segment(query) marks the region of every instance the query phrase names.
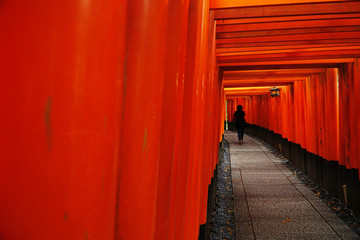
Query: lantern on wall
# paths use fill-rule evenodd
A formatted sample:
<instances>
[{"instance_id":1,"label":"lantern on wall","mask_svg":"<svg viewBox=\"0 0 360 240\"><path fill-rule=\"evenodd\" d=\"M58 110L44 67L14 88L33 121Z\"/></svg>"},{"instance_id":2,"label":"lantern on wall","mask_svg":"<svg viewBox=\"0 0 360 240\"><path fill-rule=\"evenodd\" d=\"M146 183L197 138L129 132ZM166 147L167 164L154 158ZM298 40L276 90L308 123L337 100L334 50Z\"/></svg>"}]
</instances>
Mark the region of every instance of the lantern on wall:
<instances>
[{"instance_id":1,"label":"lantern on wall","mask_svg":"<svg viewBox=\"0 0 360 240\"><path fill-rule=\"evenodd\" d=\"M273 88L269 90L270 92L271 97L281 96L280 95L280 89L276 87Z\"/></svg>"}]
</instances>

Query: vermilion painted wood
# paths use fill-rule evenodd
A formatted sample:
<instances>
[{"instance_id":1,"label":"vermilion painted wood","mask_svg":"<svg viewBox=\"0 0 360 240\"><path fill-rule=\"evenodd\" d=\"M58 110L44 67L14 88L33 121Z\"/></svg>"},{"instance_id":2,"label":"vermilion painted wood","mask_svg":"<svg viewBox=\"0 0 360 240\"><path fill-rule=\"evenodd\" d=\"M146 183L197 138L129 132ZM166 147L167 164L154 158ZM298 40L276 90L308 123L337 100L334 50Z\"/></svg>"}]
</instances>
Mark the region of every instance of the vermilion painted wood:
<instances>
[{"instance_id":1,"label":"vermilion painted wood","mask_svg":"<svg viewBox=\"0 0 360 240\"><path fill-rule=\"evenodd\" d=\"M323 47L321 48L317 47L309 48L311 47L300 49L290 49L270 50L257 50L253 51L237 52L233 52L231 51L218 53L217 56L220 60L221 58L228 59L226 58L234 59L238 56L257 55L262 56L260 55L269 54L291 53L302 52L326 52L344 50L350 51L352 50L354 51L359 50L359 46L332 46L330 47Z\"/></svg>"},{"instance_id":2,"label":"vermilion painted wood","mask_svg":"<svg viewBox=\"0 0 360 240\"><path fill-rule=\"evenodd\" d=\"M317 73L324 72L326 68L320 69L322 68L314 68L312 69L277 69L269 70L247 71L246 70L240 71L228 71L223 75L224 80L228 80L232 77L242 77L246 78L257 77L261 78L282 77L290 77L303 76L307 76L313 73Z\"/></svg>"},{"instance_id":3,"label":"vermilion painted wood","mask_svg":"<svg viewBox=\"0 0 360 240\"><path fill-rule=\"evenodd\" d=\"M349 58L354 58L360 56L360 51L359 46L351 50L345 50L323 51L299 52L294 51L282 53L256 54L239 55L233 56L218 56L217 58L219 63L235 63L258 61L281 61L285 59L291 60L310 59L326 59Z\"/></svg>"},{"instance_id":4,"label":"vermilion painted wood","mask_svg":"<svg viewBox=\"0 0 360 240\"><path fill-rule=\"evenodd\" d=\"M348 76L349 72L346 65L339 68L339 127L339 163L349 168L350 164L350 124L349 115L350 111L349 100L349 92L350 80Z\"/></svg>"},{"instance_id":5,"label":"vermilion painted wood","mask_svg":"<svg viewBox=\"0 0 360 240\"><path fill-rule=\"evenodd\" d=\"M252 82L246 82L244 83L240 81L236 82L238 81L225 82L224 84L226 88L233 87L261 87L270 86L274 85L281 86L295 82L293 81L283 80L275 81L276 80L269 81L259 80L255 81L255 80Z\"/></svg>"},{"instance_id":6,"label":"vermilion painted wood","mask_svg":"<svg viewBox=\"0 0 360 240\"><path fill-rule=\"evenodd\" d=\"M164 230L169 232L168 235L162 235L168 239L176 239L176 233L183 231L177 227L177 223L180 218L176 216L178 192L177 191L177 186L182 176L180 174L180 162L181 148L180 146L182 134L182 122L183 112L185 65L186 49L188 18L188 1L182 2L176 1L172 1L170 5L168 16L178 25L179 31L179 35L175 34L169 34L171 39L172 44L178 44L179 56L175 65L177 69L175 78L176 94L176 101L170 109L177 109L176 116L174 151L171 172L171 193L168 229ZM172 48L168 48L168 53L170 57L172 54ZM173 26L168 25L169 32ZM165 116L164 114L164 121L168 121ZM169 100L174 97L173 96L169 96ZM159 228L159 234L163 234ZM167 225L166 221L162 224ZM177 10L181 9L181 13ZM162 206L158 207L162 209Z\"/></svg>"},{"instance_id":7,"label":"vermilion painted wood","mask_svg":"<svg viewBox=\"0 0 360 240\"><path fill-rule=\"evenodd\" d=\"M314 20L302 20L298 21L278 22L257 23L241 24L234 24L220 25L216 28L218 33L230 32L237 32L256 31L265 30L284 29L288 30L294 28L294 24L296 27L296 29L303 29L310 30L313 28L332 27L355 26L360 25L360 18L347 18L345 19L330 19L322 20L324 19Z\"/></svg>"},{"instance_id":8,"label":"vermilion painted wood","mask_svg":"<svg viewBox=\"0 0 360 240\"><path fill-rule=\"evenodd\" d=\"M277 42L298 41L302 41L306 44L323 43L328 43L336 39L347 41L345 40L350 39L359 39L359 31L350 31L346 32L337 33L339 32L321 33L312 33L306 34L308 33L293 35L272 36L244 37L231 38L227 39L226 38L217 40L217 44L227 44L254 43ZM294 44L299 45L299 42L294 42ZM265 46L262 43L261 46ZM340 42L342 41L337 41Z\"/></svg>"},{"instance_id":9,"label":"vermilion painted wood","mask_svg":"<svg viewBox=\"0 0 360 240\"><path fill-rule=\"evenodd\" d=\"M294 35L308 34L331 33L350 32L354 32L359 31L359 26L355 25L356 26L341 26L329 27L325 26L321 27L305 28L300 28L300 25L298 28L284 29L259 30L255 31L249 31L227 32L221 32L217 33L217 39L240 38L244 38L261 37L268 36L280 38L283 36Z\"/></svg>"},{"instance_id":10,"label":"vermilion painted wood","mask_svg":"<svg viewBox=\"0 0 360 240\"><path fill-rule=\"evenodd\" d=\"M305 134L304 123L303 114L304 116L303 107L303 81L295 81L294 84L294 127L295 125L294 134L294 142L298 143L303 146L304 142L303 137Z\"/></svg>"},{"instance_id":11,"label":"vermilion painted wood","mask_svg":"<svg viewBox=\"0 0 360 240\"><path fill-rule=\"evenodd\" d=\"M229 71L238 70L249 70L270 69L281 69L292 68L290 69L297 68L302 68L317 67L322 68L326 67L331 68L335 68L339 67L341 63L349 63L354 62L354 58L339 58L335 59L313 59L291 60L286 61L282 60L276 61L245 62L217 63L223 70L231 70Z\"/></svg>"},{"instance_id":12,"label":"vermilion painted wood","mask_svg":"<svg viewBox=\"0 0 360 240\"><path fill-rule=\"evenodd\" d=\"M167 15L168 2L164 0L157 0L149 4L141 0L128 1L126 41L126 52L124 82L124 109L122 119L121 144L120 149L122 162L120 170L119 198L118 239L154 239L156 212L157 188L160 154L159 150L161 137L161 120L165 65L164 61L166 36L166 24L163 20ZM145 26L150 22L154 24L151 28Z\"/></svg>"},{"instance_id":13,"label":"vermilion painted wood","mask_svg":"<svg viewBox=\"0 0 360 240\"><path fill-rule=\"evenodd\" d=\"M278 23L285 22L295 22L297 21L316 20L342 19L356 18L360 18L360 13L344 13L342 14L322 14L318 15L316 14L308 15L286 16L272 17L250 18L227 19L217 20L217 25L219 26L224 25L245 24L258 23L263 24L261 23L278 22Z\"/></svg>"},{"instance_id":14,"label":"vermilion painted wood","mask_svg":"<svg viewBox=\"0 0 360 240\"><path fill-rule=\"evenodd\" d=\"M201 25L202 33L202 40L200 52L201 59L203 72L202 73L202 82L200 82L203 90L203 94L200 99L201 99L202 112L200 112L201 120L201 127L199 149L199 158L200 162L199 177L200 180L199 185L199 199L197 204L199 217L198 224L199 225L205 224L207 220L207 198L208 186L210 179L209 177L210 171L204 171L205 169L209 169L209 164L210 158L207 154L209 151L206 137L209 137L207 132L209 128L207 124L209 121L207 117L209 108L207 105L211 102L211 98L206 96L211 93L211 80L209 74L210 70L209 57L212 56L213 60L215 55L211 55L212 51L209 49L209 45L213 46L213 42L215 41L215 37L213 32L215 21L214 23L214 19L209 19L209 1L204 1L202 8L202 27ZM197 233L200 228L196 228ZM208 29L211 28L211 31Z\"/></svg>"},{"instance_id":15,"label":"vermilion painted wood","mask_svg":"<svg viewBox=\"0 0 360 240\"><path fill-rule=\"evenodd\" d=\"M187 211L185 213L185 231L184 236L186 240L198 235L200 219L200 206L202 181L201 176L201 172L203 165L202 152L197 149L201 149L203 142L203 130L204 104L204 93L205 89L203 83L205 79L206 63L206 55L208 36L207 37L208 29L208 12L203 11L206 6L208 6L208 1L204 0L193 4L190 2L190 10L189 23L193 18L196 39L195 48L194 80L194 102L192 108L193 113L195 117L191 124L191 127L193 131L189 144L190 144L190 153L192 157L189 163L187 185L186 193L187 197L186 206ZM194 224L187 225L189 222ZM192 6L194 7L192 12Z\"/></svg>"},{"instance_id":16,"label":"vermilion painted wood","mask_svg":"<svg viewBox=\"0 0 360 240\"><path fill-rule=\"evenodd\" d=\"M191 140L193 128L191 127L192 121L195 117L194 112L192 111L194 103L195 87L194 79L196 46L196 25L193 20L194 16L189 14L188 27L187 46L186 53L185 70L184 93L183 107L184 111L182 117L181 135L179 165L179 174L176 193L177 193L176 201L177 203L175 211L175 231L173 231L174 236L170 236L170 239L184 239L186 220L184 214L186 207L186 203L189 196L187 195L188 179L191 177L187 174L190 167L190 160L193 156L190 150L191 145L189 144ZM190 2L189 8L194 12L194 3ZM187 224L194 224L191 222Z\"/></svg>"},{"instance_id":17,"label":"vermilion painted wood","mask_svg":"<svg viewBox=\"0 0 360 240\"><path fill-rule=\"evenodd\" d=\"M339 91L338 86L338 70L333 68L327 70L325 79L326 83L326 89L327 93L326 100L326 107L325 111L326 117L326 123L328 128L327 132L328 132L327 138L328 136L328 158L325 159L339 161L339 124L338 120L339 116L339 111L338 106L339 108L338 91Z\"/></svg>"},{"instance_id":18,"label":"vermilion painted wood","mask_svg":"<svg viewBox=\"0 0 360 240\"><path fill-rule=\"evenodd\" d=\"M222 129L221 134L224 134L225 128L224 124L226 120L227 122L228 120L226 116L226 101L224 92L223 88L224 89L222 85L220 85L221 87L221 92L220 96L221 102L221 114L220 129ZM221 79L221 74L220 72L219 76L220 74L219 79ZM219 137L221 137L220 135Z\"/></svg>"},{"instance_id":19,"label":"vermilion painted wood","mask_svg":"<svg viewBox=\"0 0 360 240\"><path fill-rule=\"evenodd\" d=\"M360 39L355 35L354 34L352 38L323 39L319 39L321 38L316 39L310 38L303 40L299 40L293 39L295 40L282 41L282 39L273 39L272 41L254 42L245 42L223 43L219 43L218 42L217 47L221 49L232 48L249 48L254 47L258 48L265 47L269 47L273 46L277 49L280 47L284 48L289 47L295 46L312 45L319 45L319 46L327 44L340 44L338 45L345 44L359 45Z\"/></svg>"},{"instance_id":20,"label":"vermilion painted wood","mask_svg":"<svg viewBox=\"0 0 360 240\"><path fill-rule=\"evenodd\" d=\"M167 12L167 30L165 62L166 62L164 88L163 94L162 125L159 165L159 172L157 193L155 234L153 239L169 239L169 235L174 233L176 222L174 213L176 208L176 188L178 176L178 167L181 131L181 124L182 112L184 79L186 46L187 34L188 2L173 1L169 1ZM178 31L173 32L174 26ZM169 234L170 228L172 232Z\"/></svg>"},{"instance_id":21,"label":"vermilion painted wood","mask_svg":"<svg viewBox=\"0 0 360 240\"><path fill-rule=\"evenodd\" d=\"M255 6L269 5L288 4L293 3L291 4L300 3L310 3L314 1L312 0L258 0L254 1L240 0L213 0L210 5L211 9L217 9L233 7ZM318 0L315 2L338 2L345 1L347 0Z\"/></svg>"},{"instance_id":22,"label":"vermilion painted wood","mask_svg":"<svg viewBox=\"0 0 360 240\"><path fill-rule=\"evenodd\" d=\"M358 108L360 101L360 63L359 59L356 59L353 66L353 75L354 83L353 87L354 94L353 109L354 117L353 115L354 121L354 126L353 124L354 134L356 138L356 142L353 146L354 153L353 156L354 158L352 159L354 168L359 169L360 169L360 153L359 148L360 142L359 138L360 134L360 112ZM357 159L357 162L354 160ZM360 176L359 174L359 178L360 180Z\"/></svg>"},{"instance_id":23,"label":"vermilion painted wood","mask_svg":"<svg viewBox=\"0 0 360 240\"><path fill-rule=\"evenodd\" d=\"M280 50L292 50L296 49L299 51L301 51L309 49L320 48L322 49L330 47L343 47L358 46L358 44L356 43L344 43L332 44L328 43L330 44L316 44L292 45L288 46L284 45L276 46L265 46L251 47L247 47L235 48L237 47L231 48L220 48L216 49L216 52L220 55L226 53L231 53L240 52L238 53L247 52L265 51Z\"/></svg>"},{"instance_id":24,"label":"vermilion painted wood","mask_svg":"<svg viewBox=\"0 0 360 240\"><path fill-rule=\"evenodd\" d=\"M259 6L249 7L242 7L234 8L220 9L214 10L216 20L226 19L249 18L273 17L284 16L291 16L321 14L340 14L359 13L360 3L356 1L348 1L344 2L335 2L313 3L287 4L272 6L270 5L258 7Z\"/></svg>"},{"instance_id":25,"label":"vermilion painted wood","mask_svg":"<svg viewBox=\"0 0 360 240\"><path fill-rule=\"evenodd\" d=\"M204 111L204 124L203 139L204 139L202 148L203 154L203 163L204 169L209 169L210 171L201 170L203 180L202 181L202 190L200 203L200 224L204 224L211 219L207 219L207 205L202 203L207 202L208 198L208 187L210 183L213 176L211 169L213 169L215 165L213 161L215 161L214 157L216 154L217 145L218 133L214 136L214 132L209 131L209 129L215 129L214 122L216 118L213 114L216 110L216 103L220 100L215 98L215 91L219 91L218 80L215 73L216 71L216 50L215 40L216 28L215 22L213 17L213 13L210 12L209 19L208 41L207 46L208 55L207 59L207 74L205 73L206 80L207 78L207 83L204 84L208 86L208 90L205 92Z\"/></svg>"},{"instance_id":26,"label":"vermilion painted wood","mask_svg":"<svg viewBox=\"0 0 360 240\"><path fill-rule=\"evenodd\" d=\"M115 225L117 181L117 168L119 164L118 146L119 140L119 113L121 109L122 81L119 77L122 73L123 51L122 47L125 22L125 1L94 1L88 2L72 0L73 1L39 1L35 4L31 1L1 1L0 36L1 47L0 74L3 81L0 91L2 114L0 121L3 127L2 132L0 167L1 208L0 223L0 234L2 239L87 239L114 239Z\"/></svg>"},{"instance_id":27,"label":"vermilion painted wood","mask_svg":"<svg viewBox=\"0 0 360 240\"><path fill-rule=\"evenodd\" d=\"M357 161L353 161L356 159L359 145L357 143L357 128L356 130L357 125L355 121L356 121L356 113L354 112L358 111L358 106L356 106L355 88L354 87L355 85L354 80L354 63L350 64L348 64L346 70L349 81L347 82L349 90L348 94L349 113L348 111L349 125L349 142L350 146L348 146L349 150L348 155L349 153L349 160L346 166L350 169L356 167L357 165Z\"/></svg>"},{"instance_id":28,"label":"vermilion painted wood","mask_svg":"<svg viewBox=\"0 0 360 240\"><path fill-rule=\"evenodd\" d=\"M201 28L201 23L208 23L206 15L204 15L202 7L207 6L195 2L191 2L190 7L187 55L186 73L185 78L184 107L188 112L185 111L183 116L183 127L182 131L186 131L190 134L182 139L182 146L180 162L186 161L186 166L180 166L185 176L178 186L178 190L183 193L178 195L178 206L176 215L180 221L176 222L177 226L182 232L175 231L175 239L190 239L198 235L198 228L200 221L200 214L202 211L199 202L201 198L205 198L205 196L201 196L203 181L202 177L206 178L206 175L202 176L203 166L202 158L203 152L199 152L199 149L203 149L203 131L200 126L203 124L203 119L205 114L204 109L205 105L203 96L205 89L202 80L207 68L206 64L201 64L202 60L206 60L199 54L207 48L207 38L206 29ZM206 32L199 31L201 29Z\"/></svg>"},{"instance_id":29,"label":"vermilion painted wood","mask_svg":"<svg viewBox=\"0 0 360 240\"><path fill-rule=\"evenodd\" d=\"M359 94L359 59L357 59L353 64L349 64L349 69L347 70L352 72L351 73L352 82L350 82L351 85L349 97L350 111L350 124L351 128L350 137L351 140L350 145L350 167L353 168L359 169L360 165L359 164L359 160L357 160L360 152L359 147L360 142L359 139L359 109L358 105L360 101Z\"/></svg>"},{"instance_id":30,"label":"vermilion painted wood","mask_svg":"<svg viewBox=\"0 0 360 240\"><path fill-rule=\"evenodd\" d=\"M325 120L325 114L326 108L324 99L325 95L324 90L325 92L326 88L324 80L325 76L324 74L320 74L319 76L317 93L318 95L317 102L318 106L318 110L319 134L318 133L319 139L319 155L322 156L326 157L326 159L329 159L326 152L326 142L327 136L326 134L327 130Z\"/></svg>"}]
</instances>

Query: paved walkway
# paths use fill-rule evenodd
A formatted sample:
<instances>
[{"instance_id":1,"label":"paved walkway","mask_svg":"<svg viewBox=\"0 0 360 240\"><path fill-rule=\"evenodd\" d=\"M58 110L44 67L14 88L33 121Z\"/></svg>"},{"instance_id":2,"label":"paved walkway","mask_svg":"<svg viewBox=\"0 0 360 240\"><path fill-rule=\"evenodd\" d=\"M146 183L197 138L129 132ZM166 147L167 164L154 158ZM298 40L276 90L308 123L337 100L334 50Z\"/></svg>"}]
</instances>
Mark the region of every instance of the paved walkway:
<instances>
[{"instance_id":1,"label":"paved walkway","mask_svg":"<svg viewBox=\"0 0 360 240\"><path fill-rule=\"evenodd\" d=\"M248 136L245 136L243 145L239 145L236 133L230 132L225 132L225 138L230 144L231 165L235 208L235 217L236 233L237 239L342 239L360 239L351 229L347 226L317 197L286 168L281 162L281 160L276 157L260 142Z\"/></svg>"}]
</instances>

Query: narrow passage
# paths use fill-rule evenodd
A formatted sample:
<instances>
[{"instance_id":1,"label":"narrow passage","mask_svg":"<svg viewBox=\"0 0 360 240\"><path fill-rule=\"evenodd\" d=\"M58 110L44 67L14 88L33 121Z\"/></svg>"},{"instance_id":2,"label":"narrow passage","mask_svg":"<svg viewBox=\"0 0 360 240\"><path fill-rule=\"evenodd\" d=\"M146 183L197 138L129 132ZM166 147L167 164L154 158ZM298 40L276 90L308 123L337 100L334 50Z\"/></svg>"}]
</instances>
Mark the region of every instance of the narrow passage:
<instances>
[{"instance_id":1,"label":"narrow passage","mask_svg":"<svg viewBox=\"0 0 360 240\"><path fill-rule=\"evenodd\" d=\"M348 239L360 239L349 227L345 224L317 197L291 172L282 164L282 160L275 156L259 141L252 138L247 135L245 136L243 145L239 145L237 138L237 134L232 132L225 132L225 139L230 143L230 152L235 214L236 238L239 239Z\"/></svg>"}]
</instances>

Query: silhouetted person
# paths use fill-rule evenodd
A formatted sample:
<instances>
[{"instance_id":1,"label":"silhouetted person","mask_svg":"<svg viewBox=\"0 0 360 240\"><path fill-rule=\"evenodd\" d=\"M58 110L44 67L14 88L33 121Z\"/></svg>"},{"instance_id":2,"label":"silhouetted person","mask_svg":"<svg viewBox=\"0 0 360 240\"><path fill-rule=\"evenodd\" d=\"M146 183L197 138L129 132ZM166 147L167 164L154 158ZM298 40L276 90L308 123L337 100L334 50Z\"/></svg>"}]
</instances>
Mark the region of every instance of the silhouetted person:
<instances>
[{"instance_id":1,"label":"silhouetted person","mask_svg":"<svg viewBox=\"0 0 360 240\"><path fill-rule=\"evenodd\" d=\"M236 127L238 130L238 135L239 143L242 144L243 142L244 130L246 126L246 122L244 116L245 118L245 112L241 109L243 109L241 104L237 106L237 111L235 111L234 115L235 119Z\"/></svg>"}]
</instances>

